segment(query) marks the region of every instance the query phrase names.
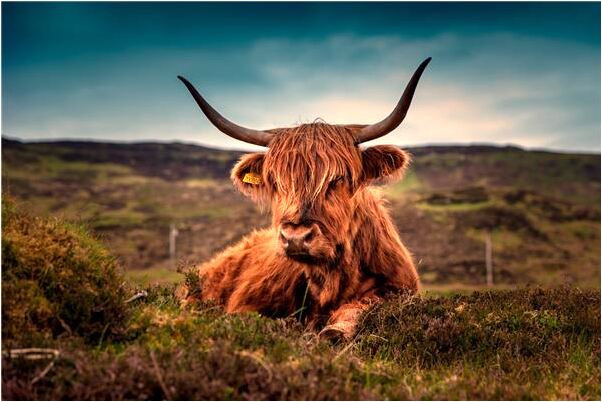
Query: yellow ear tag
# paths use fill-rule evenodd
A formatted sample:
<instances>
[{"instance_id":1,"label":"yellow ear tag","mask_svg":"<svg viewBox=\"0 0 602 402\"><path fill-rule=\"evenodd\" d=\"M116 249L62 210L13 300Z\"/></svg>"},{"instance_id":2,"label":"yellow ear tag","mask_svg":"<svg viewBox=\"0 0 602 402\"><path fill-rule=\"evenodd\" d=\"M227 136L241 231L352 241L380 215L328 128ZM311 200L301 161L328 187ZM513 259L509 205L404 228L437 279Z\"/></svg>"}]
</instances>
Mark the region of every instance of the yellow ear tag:
<instances>
[{"instance_id":1,"label":"yellow ear tag","mask_svg":"<svg viewBox=\"0 0 602 402\"><path fill-rule=\"evenodd\" d=\"M244 176L242 181L245 183L254 184L254 185L258 185L262 183L262 179L261 176L255 173L246 173Z\"/></svg>"}]
</instances>

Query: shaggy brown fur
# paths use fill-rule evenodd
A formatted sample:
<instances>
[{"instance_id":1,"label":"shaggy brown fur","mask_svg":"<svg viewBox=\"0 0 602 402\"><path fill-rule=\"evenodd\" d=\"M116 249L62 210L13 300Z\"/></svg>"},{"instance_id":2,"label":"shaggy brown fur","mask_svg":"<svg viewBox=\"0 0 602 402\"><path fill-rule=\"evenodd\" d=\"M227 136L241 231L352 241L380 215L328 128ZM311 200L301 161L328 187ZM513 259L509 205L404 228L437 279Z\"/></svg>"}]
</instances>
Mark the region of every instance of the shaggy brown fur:
<instances>
[{"instance_id":1,"label":"shaggy brown fur","mask_svg":"<svg viewBox=\"0 0 602 402\"><path fill-rule=\"evenodd\" d=\"M320 329L326 335L341 334L349 338L353 333L358 316L363 310L392 292L407 290L414 292L418 289L419 281L411 256L400 240L388 213L375 189L369 186L372 182L400 178L409 162L409 154L391 145L376 146L362 150L356 145L355 132L359 127L329 125L321 122L272 131L277 133L267 152L244 155L232 171L231 178L237 188L260 204L270 206L272 211L272 228L253 232L236 245L225 250L197 269L202 283L201 299L218 301L229 312L255 311L272 316L286 316L297 313L313 328ZM286 254L282 236L283 230L311 230L306 256ZM260 184L245 183L242 178L248 173L260 174L262 179Z\"/></svg>"}]
</instances>

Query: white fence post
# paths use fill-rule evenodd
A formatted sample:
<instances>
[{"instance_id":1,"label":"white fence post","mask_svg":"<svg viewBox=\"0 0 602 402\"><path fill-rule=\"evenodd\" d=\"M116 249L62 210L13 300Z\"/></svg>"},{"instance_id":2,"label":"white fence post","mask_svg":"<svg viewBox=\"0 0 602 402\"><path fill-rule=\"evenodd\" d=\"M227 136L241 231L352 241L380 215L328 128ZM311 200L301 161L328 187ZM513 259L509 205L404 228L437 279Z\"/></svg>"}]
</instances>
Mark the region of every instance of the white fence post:
<instances>
[{"instance_id":1,"label":"white fence post","mask_svg":"<svg viewBox=\"0 0 602 402\"><path fill-rule=\"evenodd\" d=\"M169 255L171 260L175 262L176 256L176 238L178 235L178 231L174 223L170 223L169 242Z\"/></svg>"}]
</instances>

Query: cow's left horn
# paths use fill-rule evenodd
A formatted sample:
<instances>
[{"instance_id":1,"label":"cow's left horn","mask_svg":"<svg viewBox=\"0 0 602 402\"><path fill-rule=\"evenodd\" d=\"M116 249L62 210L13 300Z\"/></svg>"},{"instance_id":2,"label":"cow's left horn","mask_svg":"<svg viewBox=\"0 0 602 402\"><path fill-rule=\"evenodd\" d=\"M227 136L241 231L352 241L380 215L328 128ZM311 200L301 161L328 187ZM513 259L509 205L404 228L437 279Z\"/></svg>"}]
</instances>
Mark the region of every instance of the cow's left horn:
<instances>
[{"instance_id":1,"label":"cow's left horn","mask_svg":"<svg viewBox=\"0 0 602 402\"><path fill-rule=\"evenodd\" d=\"M236 139L249 143L262 146L268 146L273 137L273 134L263 131L246 128L238 125L226 119L220 114L210 105L205 100L196 89L188 80L181 76L177 76L185 85L202 111L215 127L225 134Z\"/></svg>"},{"instance_id":2,"label":"cow's left horn","mask_svg":"<svg viewBox=\"0 0 602 402\"><path fill-rule=\"evenodd\" d=\"M396 107L390 115L380 122L364 127L357 135L357 142L361 143L381 137L392 131L399 126L404 119L409 108L416 88L419 80L426 67L431 60L431 56L420 64L405 89L401 98Z\"/></svg>"}]
</instances>

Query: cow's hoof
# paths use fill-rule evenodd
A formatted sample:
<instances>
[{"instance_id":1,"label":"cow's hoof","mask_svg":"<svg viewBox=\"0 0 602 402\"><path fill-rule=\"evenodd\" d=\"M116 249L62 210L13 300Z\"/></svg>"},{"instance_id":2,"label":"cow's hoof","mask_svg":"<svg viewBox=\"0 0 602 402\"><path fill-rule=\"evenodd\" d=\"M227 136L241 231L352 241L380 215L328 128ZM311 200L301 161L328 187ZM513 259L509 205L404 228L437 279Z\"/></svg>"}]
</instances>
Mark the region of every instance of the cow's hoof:
<instances>
[{"instance_id":1,"label":"cow's hoof","mask_svg":"<svg viewBox=\"0 0 602 402\"><path fill-rule=\"evenodd\" d=\"M320 331L319 336L322 339L328 340L334 342L342 341L348 339L349 335L347 331L339 325L335 324L332 324L325 327Z\"/></svg>"}]
</instances>

